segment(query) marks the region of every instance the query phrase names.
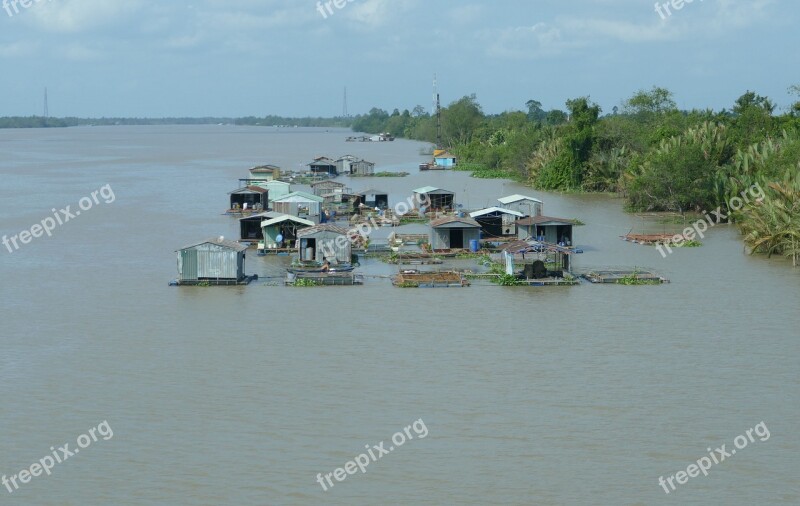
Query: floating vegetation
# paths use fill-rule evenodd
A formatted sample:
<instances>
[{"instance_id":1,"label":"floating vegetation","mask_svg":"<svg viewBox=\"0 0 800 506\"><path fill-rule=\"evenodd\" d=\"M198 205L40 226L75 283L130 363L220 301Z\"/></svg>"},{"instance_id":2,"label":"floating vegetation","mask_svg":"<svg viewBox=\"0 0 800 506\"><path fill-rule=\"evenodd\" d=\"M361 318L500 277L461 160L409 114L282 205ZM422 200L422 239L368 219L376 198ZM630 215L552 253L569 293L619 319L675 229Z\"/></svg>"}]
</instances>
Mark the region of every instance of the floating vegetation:
<instances>
[{"instance_id":1,"label":"floating vegetation","mask_svg":"<svg viewBox=\"0 0 800 506\"><path fill-rule=\"evenodd\" d=\"M688 240L684 241L680 241L676 243L673 244L674 247L687 248L701 247L703 245L702 242L695 240Z\"/></svg>"},{"instance_id":2,"label":"floating vegetation","mask_svg":"<svg viewBox=\"0 0 800 506\"><path fill-rule=\"evenodd\" d=\"M628 286L647 285L656 285L661 284L661 280L648 278L640 278L637 271L635 271L629 275L623 277L616 281L616 284L624 285Z\"/></svg>"},{"instance_id":3,"label":"floating vegetation","mask_svg":"<svg viewBox=\"0 0 800 506\"><path fill-rule=\"evenodd\" d=\"M288 286L297 287L315 287L320 286L320 283L313 279L302 278L298 278L292 283Z\"/></svg>"},{"instance_id":4,"label":"floating vegetation","mask_svg":"<svg viewBox=\"0 0 800 506\"><path fill-rule=\"evenodd\" d=\"M492 279L492 282L497 284L501 286L521 286L525 283L514 275L502 274L496 278Z\"/></svg>"}]
</instances>

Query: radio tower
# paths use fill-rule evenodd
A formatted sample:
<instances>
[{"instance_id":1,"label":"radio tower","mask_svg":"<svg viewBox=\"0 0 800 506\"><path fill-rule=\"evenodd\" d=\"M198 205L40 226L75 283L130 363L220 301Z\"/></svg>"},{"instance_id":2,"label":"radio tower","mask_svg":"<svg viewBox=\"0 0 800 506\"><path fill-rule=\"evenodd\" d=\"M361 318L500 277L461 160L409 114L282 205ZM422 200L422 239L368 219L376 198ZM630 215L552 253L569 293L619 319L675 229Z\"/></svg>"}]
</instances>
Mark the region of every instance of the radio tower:
<instances>
[{"instance_id":1,"label":"radio tower","mask_svg":"<svg viewBox=\"0 0 800 506\"><path fill-rule=\"evenodd\" d=\"M441 122L441 115L440 96L438 90L438 86L437 82L436 75L434 75L434 103L437 125L437 149L442 149L442 138L441 131L442 133Z\"/></svg>"},{"instance_id":2,"label":"radio tower","mask_svg":"<svg viewBox=\"0 0 800 506\"><path fill-rule=\"evenodd\" d=\"M349 117L348 108L347 89L345 86L344 90L343 109L343 115L344 119Z\"/></svg>"},{"instance_id":3,"label":"radio tower","mask_svg":"<svg viewBox=\"0 0 800 506\"><path fill-rule=\"evenodd\" d=\"M49 118L48 97L47 92L47 88L45 88L44 93L44 101L43 116L45 119Z\"/></svg>"}]
</instances>

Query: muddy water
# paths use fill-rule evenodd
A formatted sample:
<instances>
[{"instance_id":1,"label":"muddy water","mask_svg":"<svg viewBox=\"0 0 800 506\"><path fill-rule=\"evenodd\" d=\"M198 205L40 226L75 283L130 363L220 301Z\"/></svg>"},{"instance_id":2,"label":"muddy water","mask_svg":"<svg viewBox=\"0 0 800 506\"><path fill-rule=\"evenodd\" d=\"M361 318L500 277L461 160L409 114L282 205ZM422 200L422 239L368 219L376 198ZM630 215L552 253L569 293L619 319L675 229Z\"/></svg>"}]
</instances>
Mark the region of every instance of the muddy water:
<instances>
[{"instance_id":1,"label":"muddy water","mask_svg":"<svg viewBox=\"0 0 800 506\"><path fill-rule=\"evenodd\" d=\"M109 183L116 195L16 251L0 250L2 337L0 376L4 392L0 413L0 474L13 475L107 419L115 433L10 494L2 487L3 504L253 504L670 504L797 504L800 443L796 421L800 416L800 273L781 261L744 256L735 230L716 226L700 248L679 250L664 260L654 249L625 243L618 238L640 224L611 197L543 195L507 182L470 179L461 173L418 173L420 144L403 141L381 144L344 142L345 131L219 127L133 127L0 131L0 234L14 235ZM545 214L585 221L576 231L578 268L619 266L653 268L673 281L657 287L583 286L543 289L478 286L461 290L400 290L375 277L359 288L292 289L270 286L268 279L243 288L168 288L175 275L175 248L205 237L237 234L234 220L220 214L249 165L272 163L295 169L315 156L349 153L374 160L380 170L408 170L409 178L348 181L355 190L376 186L391 192L393 203L407 198L413 188L430 184L454 190L465 207L480 208L509 193L531 193L545 201ZM430 432L426 438L409 441L325 493L316 481L317 473L328 473L421 418ZM672 475L734 438L764 420L772 437L754 443L666 496L657 478ZM270 278L287 259L248 256L248 271ZM373 274L390 274L394 268L369 260L363 268Z\"/></svg>"}]
</instances>

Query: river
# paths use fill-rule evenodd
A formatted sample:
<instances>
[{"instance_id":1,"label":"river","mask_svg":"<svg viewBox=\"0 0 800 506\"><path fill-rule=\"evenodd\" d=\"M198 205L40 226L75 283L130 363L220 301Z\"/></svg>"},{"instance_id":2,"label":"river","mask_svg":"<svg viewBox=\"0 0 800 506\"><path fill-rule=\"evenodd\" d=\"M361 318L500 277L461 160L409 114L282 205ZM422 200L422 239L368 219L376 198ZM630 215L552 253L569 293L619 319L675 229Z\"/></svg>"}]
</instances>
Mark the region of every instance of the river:
<instances>
[{"instance_id":1,"label":"river","mask_svg":"<svg viewBox=\"0 0 800 506\"><path fill-rule=\"evenodd\" d=\"M17 235L108 185L114 194L17 250L0 249L2 328L0 474L15 475L105 420L114 432L12 492L0 487L3 504L148 505L435 504L799 504L800 420L800 271L783 260L746 256L736 230L728 226L713 227L699 248L680 249L663 259L653 248L626 243L618 237L641 225L641 219L623 212L623 201L608 196L543 194L504 180L476 180L461 172L419 173L420 142L346 143L347 130L221 126L124 126L0 131L0 235ZM269 163L296 170L316 156L359 155L377 163L377 170L406 170L409 177L347 180L355 191L375 186L390 191L392 203L407 199L412 189L429 184L453 190L464 207L479 208L512 193L530 194L545 201L545 215L582 219L574 240L586 252L576 257L577 268L635 267L654 269L672 281L662 286L581 286L544 288L471 287L466 289L401 290L380 279L368 279L364 287L284 288L262 280L245 287L179 288L166 286L176 275L175 249L210 236L237 237L236 220L224 215L228 195L251 166ZM658 479L674 475L721 445L734 448L734 438L763 421L770 433L667 494ZM420 420L428 434L409 432L414 438L325 491L317 481L362 453ZM249 255L246 271L270 277L278 260ZM365 267L384 274L397 269L370 259Z\"/></svg>"}]
</instances>

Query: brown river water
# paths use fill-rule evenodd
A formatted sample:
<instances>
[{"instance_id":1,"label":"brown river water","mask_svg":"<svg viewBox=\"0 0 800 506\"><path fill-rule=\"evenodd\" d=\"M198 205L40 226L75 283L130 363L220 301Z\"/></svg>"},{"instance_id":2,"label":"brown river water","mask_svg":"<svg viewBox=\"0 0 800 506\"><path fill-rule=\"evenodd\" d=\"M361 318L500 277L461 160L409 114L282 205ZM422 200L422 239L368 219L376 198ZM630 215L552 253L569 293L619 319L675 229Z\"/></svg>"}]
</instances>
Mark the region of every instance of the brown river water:
<instances>
[{"instance_id":1,"label":"brown river water","mask_svg":"<svg viewBox=\"0 0 800 506\"><path fill-rule=\"evenodd\" d=\"M0 249L0 385L0 475L16 475L19 488L0 486L0 504L38 505L551 504L800 504L800 366L800 272L783 260L747 256L733 227L715 226L700 248L682 249L663 259L654 249L619 240L642 220L623 212L623 201L606 196L546 194L503 180L478 180L460 172L418 173L420 143L345 143L348 131L217 126L167 126L0 130L0 234L11 236L31 227L110 184L88 210L14 250ZM390 192L392 203L408 199L412 189L429 184L453 190L467 209L493 205L499 196L523 192L543 199L547 215L582 219L574 242L586 251L575 259L577 269L635 266L654 269L673 282L659 286L594 286L515 288L478 285L463 289L401 290L384 279L368 278L364 287L289 288L269 285L288 259L247 255L247 271L263 278L247 287L169 288L176 275L175 248L210 237L236 238L236 220L223 215L229 192L253 165L270 163L296 170L317 155L337 157L349 153L377 162L379 170L407 170L410 177L348 180L355 190L376 186ZM672 477L725 443L729 453L736 438L763 421L770 433L666 494L658 479ZM421 419L428 435L409 431L413 438L325 491L316 480L365 452ZM43 474L19 484L20 472L80 436L105 421L114 431ZM369 259L361 269L373 274L391 274L397 268Z\"/></svg>"}]
</instances>

